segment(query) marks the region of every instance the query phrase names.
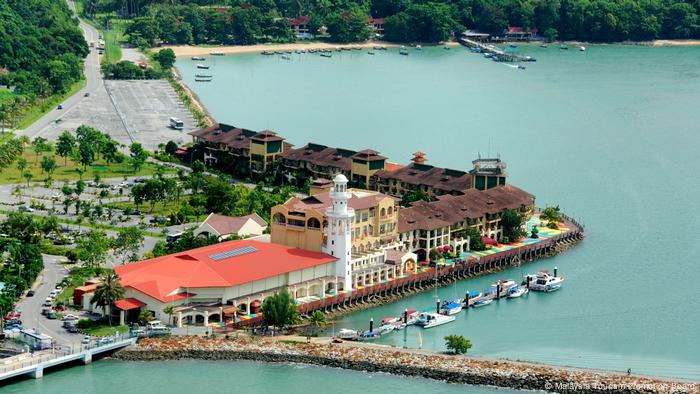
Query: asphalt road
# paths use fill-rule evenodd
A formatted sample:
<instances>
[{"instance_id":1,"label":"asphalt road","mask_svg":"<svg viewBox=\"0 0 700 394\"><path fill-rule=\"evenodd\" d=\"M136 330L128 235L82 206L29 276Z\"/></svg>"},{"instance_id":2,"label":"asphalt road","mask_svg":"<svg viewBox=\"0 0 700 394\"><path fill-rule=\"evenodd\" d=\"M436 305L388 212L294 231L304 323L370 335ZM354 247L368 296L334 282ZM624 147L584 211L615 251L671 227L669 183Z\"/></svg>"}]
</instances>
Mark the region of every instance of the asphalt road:
<instances>
[{"instance_id":1,"label":"asphalt road","mask_svg":"<svg viewBox=\"0 0 700 394\"><path fill-rule=\"evenodd\" d=\"M55 108L43 116L38 120L21 132L21 134L26 135L32 139L42 133L49 125L54 124L73 109L80 103L85 100L89 100L91 97L84 97L85 93L91 93L99 89L104 89L104 85L101 74L100 65L101 56L95 48L90 48L90 52L86 58L84 64L84 71L87 81L86 86L77 93L67 99L62 103L63 109L59 110ZM88 43L93 42L98 43L99 32L93 27L81 21L79 25L83 31L85 38ZM69 0L68 5L75 12L75 8L73 2Z\"/></svg>"},{"instance_id":2,"label":"asphalt road","mask_svg":"<svg viewBox=\"0 0 700 394\"><path fill-rule=\"evenodd\" d=\"M40 313L41 312L42 304L59 281L68 274L68 270L59 263L65 257L48 255L42 255L44 262L44 269L42 272L41 282L35 288L35 295L32 297L26 297L20 301L16 306L22 310L22 318L23 328L33 328L37 329L41 332L54 338L57 345L66 346L71 346L81 341L83 335L77 334L71 334L62 328L62 323L59 319L54 320L50 320Z\"/></svg>"}]
</instances>

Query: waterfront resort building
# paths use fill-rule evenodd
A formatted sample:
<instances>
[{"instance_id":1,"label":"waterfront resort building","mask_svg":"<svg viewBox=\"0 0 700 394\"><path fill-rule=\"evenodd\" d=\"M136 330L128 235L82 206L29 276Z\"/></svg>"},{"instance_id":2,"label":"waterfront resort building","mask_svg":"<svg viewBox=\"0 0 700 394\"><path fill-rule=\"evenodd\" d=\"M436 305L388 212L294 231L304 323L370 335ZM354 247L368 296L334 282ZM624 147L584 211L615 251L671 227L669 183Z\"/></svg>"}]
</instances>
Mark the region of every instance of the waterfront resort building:
<instances>
[{"instance_id":1,"label":"waterfront resort building","mask_svg":"<svg viewBox=\"0 0 700 394\"><path fill-rule=\"evenodd\" d=\"M228 313L252 314L257 313L265 298L284 288L299 296L336 291L336 257L319 252L252 240L234 240L120 266L114 268L125 291L125 298L114 303L122 324L126 321L135 321L141 308L151 311L156 319L168 322L171 318L162 311L167 305L175 306L174 324L180 326L184 323L206 325L210 322L222 321L222 316Z\"/></svg>"},{"instance_id":2,"label":"waterfront resort building","mask_svg":"<svg viewBox=\"0 0 700 394\"><path fill-rule=\"evenodd\" d=\"M242 238L253 236L258 236L263 234L267 228L267 222L255 213L249 215L238 217L233 217L212 213L192 232L196 236L208 237L215 236L220 241L236 236Z\"/></svg>"},{"instance_id":3,"label":"waterfront resort building","mask_svg":"<svg viewBox=\"0 0 700 394\"><path fill-rule=\"evenodd\" d=\"M498 186L502 186L506 184L507 173L505 172L506 164L498 158L483 158L480 157L472 162L474 168L468 173L471 175L472 183L471 187L480 190L486 190Z\"/></svg>"},{"instance_id":4,"label":"waterfront resort building","mask_svg":"<svg viewBox=\"0 0 700 394\"><path fill-rule=\"evenodd\" d=\"M432 202L422 201L414 201L410 207L401 208L398 225L399 239L404 249L414 251L420 260L425 260L429 250L450 245L456 253L469 251L470 241L465 235L467 228L475 228L482 236L485 241L501 241L503 236L501 222L503 210L510 209L516 210L524 219L523 223L530 219L534 210L534 195L511 185L504 185L483 190L470 189L461 195L445 195Z\"/></svg>"},{"instance_id":5,"label":"waterfront resort building","mask_svg":"<svg viewBox=\"0 0 700 394\"><path fill-rule=\"evenodd\" d=\"M397 199L374 191L355 189L347 189L347 179L343 174L338 174L328 188L328 181L318 180L313 183L311 196L304 198L293 197L283 204L273 207L271 211L271 242L316 251L323 251L335 256L340 256L335 249L340 241L336 236L342 233L343 246L350 257L349 262L351 287L370 285L372 280L365 281L367 273L371 273L370 277L393 277L402 273L406 267L402 265L392 273L382 272L392 270L386 264L387 258L386 251L398 249L398 226L399 208ZM409 265L408 270L414 269L414 265ZM341 232L339 228L348 229ZM339 207L346 209L338 211ZM333 222L339 222L335 227Z\"/></svg>"},{"instance_id":6,"label":"waterfront resort building","mask_svg":"<svg viewBox=\"0 0 700 394\"><path fill-rule=\"evenodd\" d=\"M290 18L286 21L297 38L305 39L318 32L309 32L308 24L311 19L310 15L305 15L295 18Z\"/></svg>"},{"instance_id":7,"label":"waterfront resort building","mask_svg":"<svg viewBox=\"0 0 700 394\"><path fill-rule=\"evenodd\" d=\"M218 123L210 127L194 131L190 133L193 137L193 142L201 147L203 151L203 157L205 165L217 165L222 168L231 168L237 172L248 172L253 174L265 172L272 162L282 153L292 147L275 133L268 130L258 132L250 130L239 128L221 123Z\"/></svg>"}]
</instances>

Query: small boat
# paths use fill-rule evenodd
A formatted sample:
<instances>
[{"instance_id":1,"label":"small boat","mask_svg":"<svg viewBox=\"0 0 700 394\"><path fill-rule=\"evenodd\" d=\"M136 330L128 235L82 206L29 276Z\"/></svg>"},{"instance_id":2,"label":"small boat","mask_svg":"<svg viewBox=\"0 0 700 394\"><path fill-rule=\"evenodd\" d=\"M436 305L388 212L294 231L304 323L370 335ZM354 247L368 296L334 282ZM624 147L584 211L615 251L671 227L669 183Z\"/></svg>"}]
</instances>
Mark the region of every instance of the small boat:
<instances>
[{"instance_id":1,"label":"small boat","mask_svg":"<svg viewBox=\"0 0 700 394\"><path fill-rule=\"evenodd\" d=\"M386 47L384 46L373 46L373 49L378 50L386 50Z\"/></svg>"},{"instance_id":2,"label":"small boat","mask_svg":"<svg viewBox=\"0 0 700 394\"><path fill-rule=\"evenodd\" d=\"M548 47L547 44L542 44L541 43L540 48L547 48Z\"/></svg>"},{"instance_id":3,"label":"small boat","mask_svg":"<svg viewBox=\"0 0 700 394\"><path fill-rule=\"evenodd\" d=\"M269 55L272 55L276 54L272 51L263 51L262 50L261 55L271 56Z\"/></svg>"},{"instance_id":4,"label":"small boat","mask_svg":"<svg viewBox=\"0 0 700 394\"><path fill-rule=\"evenodd\" d=\"M400 49L399 52L400 55L404 55L406 56L408 55L408 51L405 49Z\"/></svg>"},{"instance_id":5,"label":"small boat","mask_svg":"<svg viewBox=\"0 0 700 394\"><path fill-rule=\"evenodd\" d=\"M450 50L450 47L446 45L442 47L444 48L442 49L446 50Z\"/></svg>"},{"instance_id":6,"label":"small boat","mask_svg":"<svg viewBox=\"0 0 700 394\"><path fill-rule=\"evenodd\" d=\"M517 68L522 70L526 69L526 67L522 65L518 65Z\"/></svg>"},{"instance_id":7,"label":"small boat","mask_svg":"<svg viewBox=\"0 0 700 394\"><path fill-rule=\"evenodd\" d=\"M461 299L457 299L453 300L448 300L444 301L441 307L440 312L444 315L448 315L448 316L457 314L462 311L463 305Z\"/></svg>"},{"instance_id":8,"label":"small boat","mask_svg":"<svg viewBox=\"0 0 700 394\"><path fill-rule=\"evenodd\" d=\"M467 298L464 302L466 307L472 306L474 301L479 298L482 297L482 293L477 291L472 291L467 294Z\"/></svg>"},{"instance_id":9,"label":"small boat","mask_svg":"<svg viewBox=\"0 0 700 394\"><path fill-rule=\"evenodd\" d=\"M361 47L353 47L350 49L358 51L362 49Z\"/></svg>"},{"instance_id":10,"label":"small boat","mask_svg":"<svg viewBox=\"0 0 700 394\"><path fill-rule=\"evenodd\" d=\"M508 46L511 48L517 48L517 45L511 44Z\"/></svg>"},{"instance_id":11,"label":"small boat","mask_svg":"<svg viewBox=\"0 0 700 394\"><path fill-rule=\"evenodd\" d=\"M416 50L422 50L422 46L420 45L416 45Z\"/></svg>"},{"instance_id":12,"label":"small boat","mask_svg":"<svg viewBox=\"0 0 700 394\"><path fill-rule=\"evenodd\" d=\"M338 334L338 338L340 338L346 340L356 340L358 339L360 335L358 331L353 330L349 329L340 329L339 333Z\"/></svg>"},{"instance_id":13,"label":"small boat","mask_svg":"<svg viewBox=\"0 0 700 394\"><path fill-rule=\"evenodd\" d=\"M394 324L382 324L378 329L380 335L383 335L388 333L392 331L396 328Z\"/></svg>"},{"instance_id":14,"label":"small boat","mask_svg":"<svg viewBox=\"0 0 700 394\"><path fill-rule=\"evenodd\" d=\"M530 291L525 287L521 286L518 286L511 288L508 293L508 298L518 298L525 294L526 294Z\"/></svg>"},{"instance_id":15,"label":"small boat","mask_svg":"<svg viewBox=\"0 0 700 394\"><path fill-rule=\"evenodd\" d=\"M196 67L199 69L209 69L209 66L201 64L197 64Z\"/></svg>"},{"instance_id":16,"label":"small boat","mask_svg":"<svg viewBox=\"0 0 700 394\"><path fill-rule=\"evenodd\" d=\"M195 82L211 82L212 80L212 78L195 78Z\"/></svg>"},{"instance_id":17,"label":"small boat","mask_svg":"<svg viewBox=\"0 0 700 394\"><path fill-rule=\"evenodd\" d=\"M482 55L486 58L489 58L493 56L493 54L488 52L487 52Z\"/></svg>"},{"instance_id":18,"label":"small boat","mask_svg":"<svg viewBox=\"0 0 700 394\"><path fill-rule=\"evenodd\" d=\"M205 61L205 58L203 57L194 56L190 58L192 59L190 60L199 61Z\"/></svg>"},{"instance_id":19,"label":"small boat","mask_svg":"<svg viewBox=\"0 0 700 394\"><path fill-rule=\"evenodd\" d=\"M528 278L530 279L529 288L534 291L550 292L560 289L562 284L564 280L564 276L554 276L550 275L548 271L544 270L534 274L526 275L526 279L523 284L527 285Z\"/></svg>"},{"instance_id":20,"label":"small boat","mask_svg":"<svg viewBox=\"0 0 700 394\"><path fill-rule=\"evenodd\" d=\"M579 49L579 51L586 51L586 50L585 46L580 46Z\"/></svg>"},{"instance_id":21,"label":"small boat","mask_svg":"<svg viewBox=\"0 0 700 394\"><path fill-rule=\"evenodd\" d=\"M569 49L568 46L567 46L563 44L561 45L560 46L560 50L567 50Z\"/></svg>"},{"instance_id":22,"label":"small boat","mask_svg":"<svg viewBox=\"0 0 700 394\"><path fill-rule=\"evenodd\" d=\"M415 310L408 310L407 313L407 317L406 324L409 325L413 325L417 324L419 315L419 312Z\"/></svg>"},{"instance_id":23,"label":"small boat","mask_svg":"<svg viewBox=\"0 0 700 394\"><path fill-rule=\"evenodd\" d=\"M217 51L209 53L214 56L222 56L226 55L222 52L220 51Z\"/></svg>"},{"instance_id":24,"label":"small boat","mask_svg":"<svg viewBox=\"0 0 700 394\"><path fill-rule=\"evenodd\" d=\"M213 78L213 75L197 74L196 73L195 77L200 78Z\"/></svg>"},{"instance_id":25,"label":"small boat","mask_svg":"<svg viewBox=\"0 0 700 394\"><path fill-rule=\"evenodd\" d=\"M401 317L387 317L382 320L382 325L392 324L397 322L401 321Z\"/></svg>"},{"instance_id":26,"label":"small boat","mask_svg":"<svg viewBox=\"0 0 700 394\"><path fill-rule=\"evenodd\" d=\"M363 331L358 337L359 340L371 340L379 338L382 335L377 331Z\"/></svg>"},{"instance_id":27,"label":"small boat","mask_svg":"<svg viewBox=\"0 0 700 394\"><path fill-rule=\"evenodd\" d=\"M500 298L506 297L509 291L512 287L517 286L516 282L512 280L499 280L495 283L490 285L490 292L494 294L494 297L498 296ZM500 286L500 291L499 289Z\"/></svg>"},{"instance_id":28,"label":"small boat","mask_svg":"<svg viewBox=\"0 0 700 394\"><path fill-rule=\"evenodd\" d=\"M494 301L493 300L492 298L485 297L482 297L475 299L472 305L474 306L472 307L482 307L490 304Z\"/></svg>"},{"instance_id":29,"label":"small boat","mask_svg":"<svg viewBox=\"0 0 700 394\"><path fill-rule=\"evenodd\" d=\"M417 324L422 326L424 328L430 328L444 324L449 323L455 320L455 316L448 316L436 313L422 312L418 318Z\"/></svg>"},{"instance_id":30,"label":"small boat","mask_svg":"<svg viewBox=\"0 0 700 394\"><path fill-rule=\"evenodd\" d=\"M330 53L324 52L320 54L321 57L325 57L330 58L332 57L332 54Z\"/></svg>"},{"instance_id":31,"label":"small boat","mask_svg":"<svg viewBox=\"0 0 700 394\"><path fill-rule=\"evenodd\" d=\"M285 60L291 60L290 56L289 56L285 54L286 55L282 55L281 58Z\"/></svg>"},{"instance_id":32,"label":"small boat","mask_svg":"<svg viewBox=\"0 0 700 394\"><path fill-rule=\"evenodd\" d=\"M404 323L401 321L399 321L392 324L394 326L394 330L401 330L408 326Z\"/></svg>"},{"instance_id":33,"label":"small boat","mask_svg":"<svg viewBox=\"0 0 700 394\"><path fill-rule=\"evenodd\" d=\"M367 54L370 55L374 55L376 54L372 51L368 51Z\"/></svg>"}]
</instances>

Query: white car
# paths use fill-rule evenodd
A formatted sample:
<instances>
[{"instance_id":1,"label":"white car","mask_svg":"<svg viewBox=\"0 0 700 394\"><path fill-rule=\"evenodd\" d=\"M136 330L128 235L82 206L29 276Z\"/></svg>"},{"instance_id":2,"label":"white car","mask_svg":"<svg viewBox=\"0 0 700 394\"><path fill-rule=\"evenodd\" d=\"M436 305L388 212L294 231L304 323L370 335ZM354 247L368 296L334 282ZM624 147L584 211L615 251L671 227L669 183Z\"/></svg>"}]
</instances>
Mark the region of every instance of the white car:
<instances>
[{"instance_id":1,"label":"white car","mask_svg":"<svg viewBox=\"0 0 700 394\"><path fill-rule=\"evenodd\" d=\"M81 339L81 344L90 344L91 340L90 336L84 336L82 340Z\"/></svg>"},{"instance_id":2,"label":"white car","mask_svg":"<svg viewBox=\"0 0 700 394\"><path fill-rule=\"evenodd\" d=\"M78 317L72 314L66 314L60 319L63 321L71 320L75 320L79 319Z\"/></svg>"},{"instance_id":3,"label":"white car","mask_svg":"<svg viewBox=\"0 0 700 394\"><path fill-rule=\"evenodd\" d=\"M51 199L56 200L60 199L61 198L61 194L57 193L55 193L51 195Z\"/></svg>"}]
</instances>

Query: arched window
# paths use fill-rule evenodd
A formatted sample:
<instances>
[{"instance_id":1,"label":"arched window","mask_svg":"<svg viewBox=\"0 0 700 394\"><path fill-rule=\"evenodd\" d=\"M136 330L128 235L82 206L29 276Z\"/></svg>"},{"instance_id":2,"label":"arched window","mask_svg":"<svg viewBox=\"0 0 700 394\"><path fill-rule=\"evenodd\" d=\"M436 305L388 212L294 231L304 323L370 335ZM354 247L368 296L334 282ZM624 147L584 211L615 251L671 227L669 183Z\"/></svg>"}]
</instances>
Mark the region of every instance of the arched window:
<instances>
[{"instance_id":1,"label":"arched window","mask_svg":"<svg viewBox=\"0 0 700 394\"><path fill-rule=\"evenodd\" d=\"M284 215L280 213L275 213L273 217L273 223L280 224L286 224L286 219Z\"/></svg>"},{"instance_id":2,"label":"arched window","mask_svg":"<svg viewBox=\"0 0 700 394\"><path fill-rule=\"evenodd\" d=\"M309 218L307 222L307 227L310 228L316 229L320 229L321 225L320 221L316 218L312 218L314 217L310 218Z\"/></svg>"},{"instance_id":3,"label":"arched window","mask_svg":"<svg viewBox=\"0 0 700 394\"><path fill-rule=\"evenodd\" d=\"M382 217L386 216L386 210L385 208L381 208L380 212L380 216Z\"/></svg>"},{"instance_id":4,"label":"arched window","mask_svg":"<svg viewBox=\"0 0 700 394\"><path fill-rule=\"evenodd\" d=\"M388 215L392 215L393 213L393 207L389 207L387 213Z\"/></svg>"}]
</instances>

